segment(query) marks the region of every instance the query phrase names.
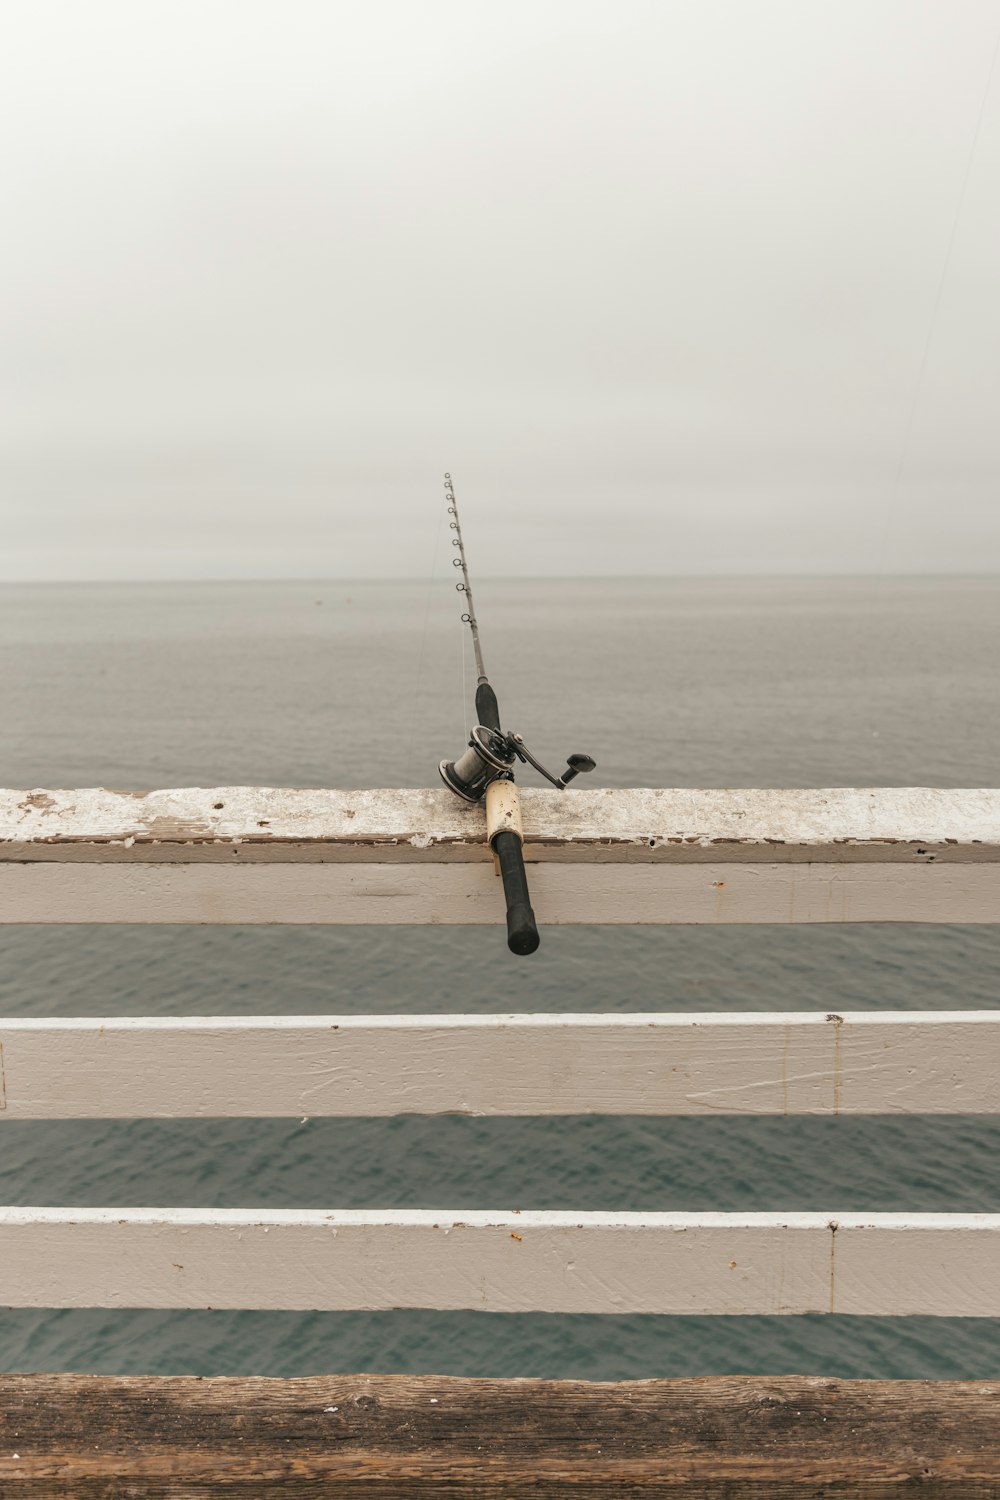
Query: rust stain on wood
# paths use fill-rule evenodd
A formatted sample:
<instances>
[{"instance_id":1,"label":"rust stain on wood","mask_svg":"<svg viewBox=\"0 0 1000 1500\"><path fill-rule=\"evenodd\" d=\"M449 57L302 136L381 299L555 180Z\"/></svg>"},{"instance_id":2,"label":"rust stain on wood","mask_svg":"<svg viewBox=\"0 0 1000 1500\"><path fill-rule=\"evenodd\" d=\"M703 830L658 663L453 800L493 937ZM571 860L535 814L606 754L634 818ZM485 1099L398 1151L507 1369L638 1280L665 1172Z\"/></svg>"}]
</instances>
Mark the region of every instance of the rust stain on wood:
<instances>
[{"instance_id":1,"label":"rust stain on wood","mask_svg":"<svg viewBox=\"0 0 1000 1500\"><path fill-rule=\"evenodd\" d=\"M843 1016L836 1013L829 1013L825 1019L834 1027L834 1053L832 1070L833 1114L838 1117L841 1112L843 1081L843 1064L841 1039L844 1022Z\"/></svg>"},{"instance_id":2,"label":"rust stain on wood","mask_svg":"<svg viewBox=\"0 0 1000 1500\"><path fill-rule=\"evenodd\" d=\"M789 1113L790 1100L789 1095L789 1066L792 1041L792 1027L790 1023L785 1023L783 1031L781 1073L782 1091L783 1115L787 1117Z\"/></svg>"},{"instance_id":3,"label":"rust stain on wood","mask_svg":"<svg viewBox=\"0 0 1000 1500\"><path fill-rule=\"evenodd\" d=\"M839 1226L838 1221L831 1220L828 1226L831 1232L830 1247L829 1282L829 1299L828 1310L831 1314L836 1312L836 1237Z\"/></svg>"}]
</instances>

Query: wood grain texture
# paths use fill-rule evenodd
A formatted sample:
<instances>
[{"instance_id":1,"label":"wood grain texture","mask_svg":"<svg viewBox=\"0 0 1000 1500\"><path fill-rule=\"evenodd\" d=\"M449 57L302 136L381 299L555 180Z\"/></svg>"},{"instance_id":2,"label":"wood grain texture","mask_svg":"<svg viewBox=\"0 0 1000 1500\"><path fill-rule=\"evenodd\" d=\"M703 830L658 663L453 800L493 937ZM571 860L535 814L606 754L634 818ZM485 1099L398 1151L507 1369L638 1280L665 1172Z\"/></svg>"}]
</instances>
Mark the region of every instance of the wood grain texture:
<instances>
[{"instance_id":1,"label":"wood grain texture","mask_svg":"<svg viewBox=\"0 0 1000 1500\"><path fill-rule=\"evenodd\" d=\"M832 1313L863 1315L1000 1316L1000 1215L981 1214L669 1213L376 1211L0 1208L0 1307L114 1307L324 1310L415 1308L504 1312L635 1313L718 1315Z\"/></svg>"},{"instance_id":2,"label":"wood grain texture","mask_svg":"<svg viewBox=\"0 0 1000 1500\"><path fill-rule=\"evenodd\" d=\"M0 923L492 925L505 922L505 907L492 865L356 864L81 864L28 861L0 863ZM1000 864L702 864L631 865L543 863L528 866L532 902L539 924L618 925L874 922L993 923L1000 920Z\"/></svg>"},{"instance_id":3,"label":"wood grain texture","mask_svg":"<svg viewBox=\"0 0 1000 1500\"><path fill-rule=\"evenodd\" d=\"M528 858L537 862L682 863L855 863L996 862L1000 857L1000 790L920 788L832 789L572 789L564 793L528 787L520 790ZM0 859L107 862L342 862L489 863L484 809L468 805L445 790L315 790L227 787L114 792L103 789L0 790Z\"/></svg>"},{"instance_id":4,"label":"wood grain texture","mask_svg":"<svg viewBox=\"0 0 1000 1500\"><path fill-rule=\"evenodd\" d=\"M574 1496L579 1500L657 1496L664 1500L811 1500L842 1495L858 1500L994 1500L1000 1491L1000 1386L992 1382L881 1382L742 1377L609 1383L476 1380L399 1376L330 1376L300 1379L107 1378L81 1375L5 1375L0 1377L0 1493L32 1500L65 1496L81 1500L204 1500L218 1495L303 1500L322 1495L371 1500L460 1497Z\"/></svg>"},{"instance_id":5,"label":"wood grain texture","mask_svg":"<svg viewBox=\"0 0 1000 1500\"><path fill-rule=\"evenodd\" d=\"M740 1013L122 1018L0 1020L0 1119L133 1118L216 1116L360 1116L455 1113L477 1115L639 1114L656 1115L765 1114L962 1114L1000 1112L1000 1011L970 1012Z\"/></svg>"}]
</instances>

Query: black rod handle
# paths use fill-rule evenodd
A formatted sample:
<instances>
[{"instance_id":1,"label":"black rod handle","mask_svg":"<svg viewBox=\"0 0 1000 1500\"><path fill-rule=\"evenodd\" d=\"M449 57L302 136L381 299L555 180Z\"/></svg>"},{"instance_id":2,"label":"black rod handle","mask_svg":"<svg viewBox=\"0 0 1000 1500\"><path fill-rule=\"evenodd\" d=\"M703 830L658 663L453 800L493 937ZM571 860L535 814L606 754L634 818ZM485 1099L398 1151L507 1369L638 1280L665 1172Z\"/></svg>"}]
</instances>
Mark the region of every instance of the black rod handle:
<instances>
[{"instance_id":1,"label":"black rod handle","mask_svg":"<svg viewBox=\"0 0 1000 1500\"><path fill-rule=\"evenodd\" d=\"M507 909L508 948L516 955L532 954L539 947L540 939L529 895L520 838L513 832L505 830L494 835L492 846L498 862L503 883ZM475 702L478 722L487 728L501 732L499 709L495 693L489 682L480 682L476 687Z\"/></svg>"},{"instance_id":2,"label":"black rod handle","mask_svg":"<svg viewBox=\"0 0 1000 1500\"><path fill-rule=\"evenodd\" d=\"M520 838L512 831L502 831L495 835L492 845L500 867L507 907L508 948L516 955L532 954L539 946L540 938L530 901Z\"/></svg>"},{"instance_id":3,"label":"black rod handle","mask_svg":"<svg viewBox=\"0 0 1000 1500\"><path fill-rule=\"evenodd\" d=\"M501 732L501 728L497 698L491 685L487 682L478 684L475 695L475 702L478 722L487 728Z\"/></svg>"}]
</instances>

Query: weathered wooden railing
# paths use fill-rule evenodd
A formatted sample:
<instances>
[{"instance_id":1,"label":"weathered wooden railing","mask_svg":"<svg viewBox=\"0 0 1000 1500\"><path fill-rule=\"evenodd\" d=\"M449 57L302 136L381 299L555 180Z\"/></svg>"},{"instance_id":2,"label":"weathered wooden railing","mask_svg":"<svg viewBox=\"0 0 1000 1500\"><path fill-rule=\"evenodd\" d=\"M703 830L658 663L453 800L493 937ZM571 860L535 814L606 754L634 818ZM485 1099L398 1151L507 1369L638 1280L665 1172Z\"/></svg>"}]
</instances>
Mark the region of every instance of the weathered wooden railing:
<instances>
[{"instance_id":1,"label":"weathered wooden railing","mask_svg":"<svg viewBox=\"0 0 1000 1500\"><path fill-rule=\"evenodd\" d=\"M299 1383L247 1382L181 1382L74 1382L75 1376L0 1379L9 1424L38 1390L106 1403L100 1463L63 1417L55 1450L0 1445L0 1480L26 1494L99 1493L117 1463L135 1494L183 1494L186 1485L298 1495L335 1483L337 1494L492 1493L815 1495L850 1483L852 1494L1000 1494L1000 1444L994 1387L877 1388L868 1413L892 1411L892 1427L870 1436L855 1387L833 1382L652 1382L615 1388L625 1413L594 1451L595 1402L607 1411L607 1387L538 1386L528 1423L523 1384L340 1380L323 1421L345 1411L337 1430L284 1411ZM605 1113L698 1114L996 1113L1000 1108L1000 1010L980 1012L46 1019L0 1021L0 1118ZM464 1308L504 1311L1000 1315L1000 1214L853 1214L834 1203L823 1213L591 1213L428 1210L371 1212L25 1208L0 1210L0 1305L49 1307ZM501 923L504 915L479 812L442 792L277 791L245 788L125 794L93 791L0 793L0 917L4 922ZM1000 794L998 790L523 792L532 898L540 923L993 922L1000 920ZM441 1385L454 1411L490 1410L490 1431L414 1415ZM239 1414L259 1444L227 1456L225 1432ZM149 1400L171 1412L169 1441L149 1435ZM356 1416L366 1400L399 1412L377 1430ZM269 1411L282 1409L282 1456L266 1438ZM120 1415L132 1396L148 1417L130 1429ZM788 1406L826 1425L804 1437ZM525 1435L519 1468L504 1411ZM871 1451L845 1439L845 1410ZM701 1428L678 1435L682 1410ZM216 1442L216 1460L193 1455Z\"/></svg>"}]
</instances>

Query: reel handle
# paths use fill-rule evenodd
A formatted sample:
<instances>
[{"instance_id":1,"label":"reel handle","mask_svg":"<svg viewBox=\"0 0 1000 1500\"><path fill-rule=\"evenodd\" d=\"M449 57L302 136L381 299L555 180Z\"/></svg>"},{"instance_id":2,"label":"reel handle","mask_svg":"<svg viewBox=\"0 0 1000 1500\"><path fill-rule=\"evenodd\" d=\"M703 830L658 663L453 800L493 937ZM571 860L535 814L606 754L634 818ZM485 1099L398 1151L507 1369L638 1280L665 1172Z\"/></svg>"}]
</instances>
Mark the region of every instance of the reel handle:
<instances>
[{"instance_id":1,"label":"reel handle","mask_svg":"<svg viewBox=\"0 0 1000 1500\"><path fill-rule=\"evenodd\" d=\"M521 843L518 835L510 831L502 831L494 836L493 847L500 869L507 906L508 947L512 953L524 956L532 953L539 947L540 939L529 896Z\"/></svg>"},{"instance_id":2,"label":"reel handle","mask_svg":"<svg viewBox=\"0 0 1000 1500\"><path fill-rule=\"evenodd\" d=\"M567 768L559 779L563 788L572 780L579 775L593 771L596 767L596 763L592 757L579 753L569 755Z\"/></svg>"}]
</instances>

